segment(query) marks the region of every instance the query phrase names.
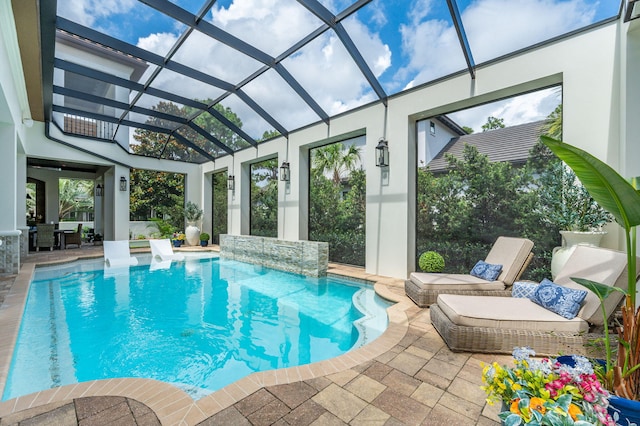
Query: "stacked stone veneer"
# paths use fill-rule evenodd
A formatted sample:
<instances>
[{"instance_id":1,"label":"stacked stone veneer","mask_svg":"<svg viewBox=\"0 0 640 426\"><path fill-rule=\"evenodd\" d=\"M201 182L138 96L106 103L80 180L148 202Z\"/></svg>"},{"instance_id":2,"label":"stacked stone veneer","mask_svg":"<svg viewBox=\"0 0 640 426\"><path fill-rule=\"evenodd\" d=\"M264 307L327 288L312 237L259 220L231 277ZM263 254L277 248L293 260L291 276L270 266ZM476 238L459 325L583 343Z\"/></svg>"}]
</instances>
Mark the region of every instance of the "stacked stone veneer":
<instances>
[{"instance_id":1,"label":"stacked stone veneer","mask_svg":"<svg viewBox=\"0 0 640 426\"><path fill-rule=\"evenodd\" d=\"M271 268L315 277L326 276L328 265L328 243L311 241L289 241L273 238L254 236L239 236L222 234L220 238L220 256L224 258L254 264L262 265Z\"/></svg>"},{"instance_id":2,"label":"stacked stone veneer","mask_svg":"<svg viewBox=\"0 0 640 426\"><path fill-rule=\"evenodd\" d=\"M6 232L0 232L0 240L2 243L0 246L0 273L11 274L15 274L19 272L20 265L21 243L21 231L8 231Z\"/></svg>"}]
</instances>

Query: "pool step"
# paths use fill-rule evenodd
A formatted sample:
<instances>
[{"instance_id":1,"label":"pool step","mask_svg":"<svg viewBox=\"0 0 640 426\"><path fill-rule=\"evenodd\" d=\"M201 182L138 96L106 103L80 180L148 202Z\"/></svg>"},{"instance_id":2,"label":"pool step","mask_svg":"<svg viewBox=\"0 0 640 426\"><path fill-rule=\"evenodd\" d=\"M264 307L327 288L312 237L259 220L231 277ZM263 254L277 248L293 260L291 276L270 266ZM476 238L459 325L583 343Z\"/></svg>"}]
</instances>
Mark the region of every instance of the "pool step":
<instances>
[{"instance_id":1,"label":"pool step","mask_svg":"<svg viewBox=\"0 0 640 426\"><path fill-rule=\"evenodd\" d=\"M375 315L375 307L379 308L380 305L376 298L375 292L369 291L365 289L360 289L353 295L352 300L353 306L361 312L364 316L354 322L354 327L357 329L359 334L358 339L353 347L354 349L365 345L376 339L386 330L388 323L388 319L386 315Z\"/></svg>"}]
</instances>

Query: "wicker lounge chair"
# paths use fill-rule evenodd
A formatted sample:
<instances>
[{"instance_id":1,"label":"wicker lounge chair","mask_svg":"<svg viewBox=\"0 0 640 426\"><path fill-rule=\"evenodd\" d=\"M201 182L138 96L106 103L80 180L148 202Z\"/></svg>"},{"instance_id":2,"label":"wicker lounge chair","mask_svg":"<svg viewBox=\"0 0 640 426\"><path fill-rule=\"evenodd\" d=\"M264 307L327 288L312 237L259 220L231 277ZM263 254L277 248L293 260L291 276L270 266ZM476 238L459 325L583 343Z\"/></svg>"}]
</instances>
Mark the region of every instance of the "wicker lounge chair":
<instances>
[{"instance_id":1,"label":"wicker lounge chair","mask_svg":"<svg viewBox=\"0 0 640 426\"><path fill-rule=\"evenodd\" d=\"M511 354L515 347L530 346L539 355L556 355L560 353L580 354L589 355L587 341L602 333L603 317L598 297L589 291L576 317L570 320L546 309L527 298L485 296L439 295L437 303L430 306L431 322L452 351ZM556 284L576 289L585 289L570 278L579 277L626 289L627 284L626 253L589 246L578 246L555 280ZM604 303L609 318L625 297L619 292L613 292Z\"/></svg>"},{"instance_id":2,"label":"wicker lounge chair","mask_svg":"<svg viewBox=\"0 0 640 426\"><path fill-rule=\"evenodd\" d=\"M523 238L506 237L500 236L496 241L485 259L487 263L504 265L502 270L496 281L489 281L467 274L429 273L412 272L409 279L405 281L405 292L419 307L426 307L436 302L437 296L442 293L451 294L509 296L511 291L509 287L520 277L530 262L533 256L531 252L534 244L531 240Z\"/></svg>"}]
</instances>

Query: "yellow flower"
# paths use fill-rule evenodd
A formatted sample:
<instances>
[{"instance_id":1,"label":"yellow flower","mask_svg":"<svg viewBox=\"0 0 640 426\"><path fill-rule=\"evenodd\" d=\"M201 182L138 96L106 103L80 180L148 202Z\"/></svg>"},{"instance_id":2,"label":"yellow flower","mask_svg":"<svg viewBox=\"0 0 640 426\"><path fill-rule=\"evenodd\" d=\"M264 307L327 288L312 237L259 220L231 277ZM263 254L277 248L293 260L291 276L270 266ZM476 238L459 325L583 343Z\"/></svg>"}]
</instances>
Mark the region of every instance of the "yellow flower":
<instances>
[{"instance_id":1,"label":"yellow flower","mask_svg":"<svg viewBox=\"0 0 640 426\"><path fill-rule=\"evenodd\" d=\"M544 400L542 398L536 397L531 397L529 406L530 410L534 410L539 412L545 415L546 409L543 404L544 404Z\"/></svg>"},{"instance_id":2,"label":"yellow flower","mask_svg":"<svg viewBox=\"0 0 640 426\"><path fill-rule=\"evenodd\" d=\"M581 410L578 406L574 404L570 404L568 411L569 414L574 421L578 420L577 419L577 415L583 414Z\"/></svg>"},{"instance_id":3,"label":"yellow flower","mask_svg":"<svg viewBox=\"0 0 640 426\"><path fill-rule=\"evenodd\" d=\"M517 398L513 400L510 406L510 412L515 414L519 415L521 414L519 410L518 406L520 399L521 398Z\"/></svg>"}]
</instances>

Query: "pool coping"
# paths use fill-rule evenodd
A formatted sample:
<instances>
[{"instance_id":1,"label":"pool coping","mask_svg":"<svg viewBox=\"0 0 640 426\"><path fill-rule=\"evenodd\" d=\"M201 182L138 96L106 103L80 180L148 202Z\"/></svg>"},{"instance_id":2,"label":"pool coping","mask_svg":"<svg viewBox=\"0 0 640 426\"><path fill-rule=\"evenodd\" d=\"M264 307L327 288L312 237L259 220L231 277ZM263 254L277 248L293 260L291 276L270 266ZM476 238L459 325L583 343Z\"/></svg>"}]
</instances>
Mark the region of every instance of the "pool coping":
<instances>
[{"instance_id":1,"label":"pool coping","mask_svg":"<svg viewBox=\"0 0 640 426\"><path fill-rule=\"evenodd\" d=\"M376 293L385 299L396 303L387 309L389 324L384 333L374 341L337 357L306 365L253 373L202 398L195 400L187 393L173 385L152 379L128 378L96 380L58 387L0 402L0 418L23 410L83 397L96 396L120 396L137 400L153 410L162 424L194 425L219 412L264 387L297 382L325 376L343 371L376 358L391 349L402 340L408 329L409 322L405 311L412 306L409 300L397 292L398 287L403 287L404 280L368 274L361 268L342 265L332 265L327 274L346 277L373 283ZM31 280L37 266L60 264L99 256L79 256L50 262L30 262L24 263L9 293L0 307L0 394L4 390Z\"/></svg>"}]
</instances>

